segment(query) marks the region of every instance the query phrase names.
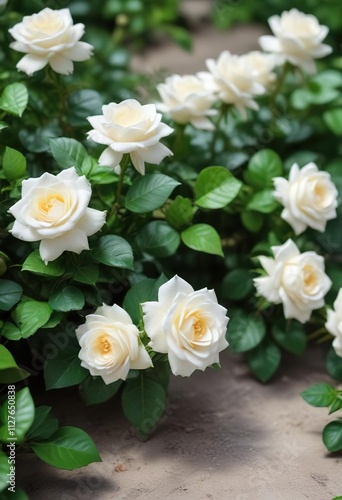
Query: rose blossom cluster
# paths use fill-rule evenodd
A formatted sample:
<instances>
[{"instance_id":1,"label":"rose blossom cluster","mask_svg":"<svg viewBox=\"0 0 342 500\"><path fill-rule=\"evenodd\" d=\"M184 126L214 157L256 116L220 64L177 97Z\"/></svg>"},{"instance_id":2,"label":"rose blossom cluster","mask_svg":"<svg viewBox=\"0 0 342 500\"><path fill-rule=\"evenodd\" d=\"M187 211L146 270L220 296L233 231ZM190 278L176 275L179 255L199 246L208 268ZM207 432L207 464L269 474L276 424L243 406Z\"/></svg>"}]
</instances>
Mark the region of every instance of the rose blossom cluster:
<instances>
[{"instance_id":1,"label":"rose blossom cluster","mask_svg":"<svg viewBox=\"0 0 342 500\"><path fill-rule=\"evenodd\" d=\"M234 106L244 117L247 108L258 109L258 105L255 99L271 90L276 80L275 68L288 62L311 73L315 72L315 64L314 59L321 58L331 53L331 47L322 43L328 32L328 28L319 24L317 19L313 16L304 14L295 9L283 12L281 16L273 16L268 20L274 36L262 36L259 40L260 45L264 52L254 51L240 56L233 54L226 50L221 53L217 59L208 59L206 63L208 72L201 71L196 75L174 75L167 78L165 82L157 86L161 101L157 106L159 110L165 113L177 123L182 124L190 123L196 128L212 130L214 125L209 118L216 115L216 110L210 109L216 101Z\"/></svg>"},{"instance_id":2,"label":"rose blossom cluster","mask_svg":"<svg viewBox=\"0 0 342 500\"><path fill-rule=\"evenodd\" d=\"M130 369L146 369L152 366L152 360L147 350L166 354L173 374L183 376L189 376L197 369L202 371L212 364L219 362L219 353L228 346L225 336L228 322L227 310L218 303L214 291L205 289L196 291L184 280L176 276L160 287L157 302L146 302L142 304L144 327L149 340L144 345L139 331L126 311L117 305L110 306L104 305L86 317L86 322L77 328L76 333L81 348L79 354L82 366L90 371L91 375L101 376L106 384L126 379Z\"/></svg>"}]
</instances>

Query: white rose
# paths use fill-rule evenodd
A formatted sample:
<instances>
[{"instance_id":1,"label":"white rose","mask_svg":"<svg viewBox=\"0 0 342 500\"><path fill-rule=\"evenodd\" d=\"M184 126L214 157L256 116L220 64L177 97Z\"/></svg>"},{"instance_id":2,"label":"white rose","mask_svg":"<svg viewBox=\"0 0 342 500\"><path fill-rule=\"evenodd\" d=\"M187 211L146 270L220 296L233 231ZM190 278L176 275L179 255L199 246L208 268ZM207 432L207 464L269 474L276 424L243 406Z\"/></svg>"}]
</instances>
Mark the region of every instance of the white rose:
<instances>
[{"instance_id":1,"label":"white rose","mask_svg":"<svg viewBox=\"0 0 342 500\"><path fill-rule=\"evenodd\" d=\"M327 221L336 218L336 212L338 192L328 172L319 171L315 163L311 162L301 169L295 163L291 168L289 176L289 180L281 177L277 177L273 179L275 187L274 197L285 207L280 216L291 225L297 235L303 232L308 226L319 231L324 232L326 227Z\"/></svg>"},{"instance_id":2,"label":"white rose","mask_svg":"<svg viewBox=\"0 0 342 500\"><path fill-rule=\"evenodd\" d=\"M328 310L327 315L327 321L325 324L326 329L333 335L336 336L332 344L335 351L338 356L342 357L342 289L340 289L336 299L334 303L334 310Z\"/></svg>"},{"instance_id":3,"label":"white rose","mask_svg":"<svg viewBox=\"0 0 342 500\"><path fill-rule=\"evenodd\" d=\"M206 63L210 73L200 72L198 76L204 80L209 89L211 84L213 89L217 92L220 99L225 103L235 105L241 113L245 114L245 108L258 109L258 105L253 99L253 97L263 94L265 90L264 86L259 83L254 77L253 70L241 56L233 55L227 51L223 51L220 55L217 61L209 58Z\"/></svg>"},{"instance_id":4,"label":"white rose","mask_svg":"<svg viewBox=\"0 0 342 500\"><path fill-rule=\"evenodd\" d=\"M276 79L276 74L272 71L275 67L277 62L277 58L272 54L266 54L259 51L253 51L239 57L251 69L254 79L264 87L268 88L272 86Z\"/></svg>"},{"instance_id":5,"label":"white rose","mask_svg":"<svg viewBox=\"0 0 342 500\"><path fill-rule=\"evenodd\" d=\"M57 176L45 172L41 177L24 180L22 184L22 198L8 210L16 219L11 232L15 237L25 241L41 241L39 250L41 258L47 263L56 259L66 250L74 252L79 254L82 250L89 249L87 236L91 236L101 228L105 222L106 213L87 207L91 197L91 186L85 176L78 176L74 167L61 171Z\"/></svg>"},{"instance_id":6,"label":"white rose","mask_svg":"<svg viewBox=\"0 0 342 500\"><path fill-rule=\"evenodd\" d=\"M139 339L139 331L126 311L117 305L110 306L103 304L103 306L98 308L93 314L86 316L86 322L76 329L76 335L81 347L79 354L81 361L81 366L89 370L91 375L96 376L101 376L106 384L112 383L120 379L125 380L130 369L145 369L152 366L152 361L145 348Z\"/></svg>"},{"instance_id":7,"label":"white rose","mask_svg":"<svg viewBox=\"0 0 342 500\"><path fill-rule=\"evenodd\" d=\"M214 130L214 124L206 117L217 115L217 110L210 109L216 98L201 79L193 75L186 75L184 76L174 75L166 78L165 82L156 86L163 102L157 104L157 109L164 113L166 113L176 122L182 124L191 123L195 128L210 130Z\"/></svg>"},{"instance_id":8,"label":"white rose","mask_svg":"<svg viewBox=\"0 0 342 500\"><path fill-rule=\"evenodd\" d=\"M228 321L226 309L218 304L216 296L213 290L202 289L196 292L186 281L176 276L160 287L158 297L158 302L146 302L142 304L144 319L145 331L151 340L149 344L156 352L167 353L171 369L175 375L190 376L196 369L203 370L214 363L219 363L219 352L228 346L225 336Z\"/></svg>"},{"instance_id":9,"label":"white rose","mask_svg":"<svg viewBox=\"0 0 342 500\"><path fill-rule=\"evenodd\" d=\"M102 107L103 115L88 117L88 120L94 129L88 132L88 137L99 144L103 144L108 146L101 155L99 159L100 165L115 167L119 165L123 155L129 153L134 166L139 173L145 174L145 162L154 164L158 164L167 156L173 154L168 148L159 142L161 138L170 135L173 131L173 129L161 122L162 115L158 113L154 104L141 105L139 102L133 99L128 99L118 104L111 103Z\"/></svg>"},{"instance_id":10,"label":"white rose","mask_svg":"<svg viewBox=\"0 0 342 500\"><path fill-rule=\"evenodd\" d=\"M268 275L260 277L254 279L254 283L257 289L258 293L272 303L283 303L284 313L285 318L294 318L303 323L309 320L313 310L318 309L324 306L324 297L330 288L332 283L328 276L324 273L324 258L312 251L308 251L301 254L293 241L290 238L284 245L271 247L274 255L274 259L263 256L259 257L260 263Z\"/></svg>"},{"instance_id":11,"label":"white rose","mask_svg":"<svg viewBox=\"0 0 342 500\"><path fill-rule=\"evenodd\" d=\"M331 47L322 43L328 32L328 27L320 25L316 17L312 15L307 15L294 9L282 13L280 17L276 15L269 18L268 22L272 31L275 36L264 36L260 37L259 42L263 50L277 54L284 61L288 61L295 66L300 67L310 73L314 73L316 70L314 59L321 58L331 53Z\"/></svg>"},{"instance_id":12,"label":"white rose","mask_svg":"<svg viewBox=\"0 0 342 500\"><path fill-rule=\"evenodd\" d=\"M11 43L10 47L17 51L27 54L17 63L17 68L29 75L43 68L49 64L54 71L58 73L67 75L73 73L73 61L84 61L91 57L93 47L88 43L79 41L84 33L84 25L79 23L73 26L73 21L69 9L53 10L49 8L45 8L39 13L24 17L22 22L15 25L9 31L12 36L16 41Z\"/></svg>"}]
</instances>

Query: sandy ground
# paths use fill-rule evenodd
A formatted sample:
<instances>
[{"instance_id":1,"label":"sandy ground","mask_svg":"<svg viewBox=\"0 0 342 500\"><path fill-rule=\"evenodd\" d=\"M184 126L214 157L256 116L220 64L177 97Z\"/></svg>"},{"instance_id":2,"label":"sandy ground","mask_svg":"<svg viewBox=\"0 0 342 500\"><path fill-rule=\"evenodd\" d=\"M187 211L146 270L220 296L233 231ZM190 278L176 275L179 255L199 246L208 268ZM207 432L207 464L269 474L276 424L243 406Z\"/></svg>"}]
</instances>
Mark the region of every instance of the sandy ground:
<instances>
[{"instance_id":1,"label":"sandy ground","mask_svg":"<svg viewBox=\"0 0 342 500\"><path fill-rule=\"evenodd\" d=\"M327 456L321 438L321 429L330 420L325 409L312 409L298 395L311 384L329 380L324 370L324 364L319 350L311 350L301 359L290 357L277 378L269 385L263 386L253 379L241 359L227 352L222 357L222 371L216 372L211 370L193 375L190 379L172 378L169 405L165 416L147 443L139 441L120 411L118 401L114 400L95 407L85 408L74 390L50 392L48 398L63 425L75 425L87 430L98 446L103 462L72 472L58 471L29 455L19 461L18 477L23 476L22 485L33 500L106 500L203 499L252 500L332 500L333 496L342 495L342 455ZM217 33L210 26L200 25L194 43L194 51L190 54L170 45L158 47L141 56L134 58L133 68L152 73L167 68L168 72L188 73L204 69L204 60L208 57L215 57L224 49L239 53L257 48L257 39L265 30L259 26L239 26L228 32ZM205 7L204 2L198 1L198 7Z\"/></svg>"},{"instance_id":2,"label":"sandy ground","mask_svg":"<svg viewBox=\"0 0 342 500\"><path fill-rule=\"evenodd\" d=\"M78 425L89 433L98 445L103 461L73 472L58 471L29 455L20 460L18 475L23 477L22 483L32 500L112 500L206 499L251 500L329 500L342 493L341 454L327 455L320 434L323 425L329 421L326 410L310 408L300 397L299 393L313 383L330 380L324 373L324 366L321 350L311 350L302 358L289 357L281 372L271 384L264 386L255 381L240 358L227 352L222 357L222 371L198 372L188 379L172 377L168 409L164 418L147 442L139 441L119 410L117 401L113 400L96 407L85 408L73 390L50 393L51 404L63 424Z\"/></svg>"}]
</instances>

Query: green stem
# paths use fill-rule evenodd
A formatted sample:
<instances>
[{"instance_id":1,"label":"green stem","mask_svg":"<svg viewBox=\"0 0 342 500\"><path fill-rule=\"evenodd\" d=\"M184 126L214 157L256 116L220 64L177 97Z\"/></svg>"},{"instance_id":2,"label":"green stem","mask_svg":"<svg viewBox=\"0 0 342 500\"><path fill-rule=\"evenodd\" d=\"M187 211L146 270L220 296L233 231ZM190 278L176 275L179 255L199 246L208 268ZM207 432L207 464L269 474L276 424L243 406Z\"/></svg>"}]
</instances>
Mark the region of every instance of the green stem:
<instances>
[{"instance_id":1,"label":"green stem","mask_svg":"<svg viewBox=\"0 0 342 500\"><path fill-rule=\"evenodd\" d=\"M185 133L185 125L183 124L175 124L174 129L175 127L175 140L172 147L172 151L174 154L174 156L181 145L182 144Z\"/></svg>"},{"instance_id":2,"label":"green stem","mask_svg":"<svg viewBox=\"0 0 342 500\"><path fill-rule=\"evenodd\" d=\"M229 106L230 105L223 103L220 110L217 121L215 125L215 129L213 132L211 144L210 148L211 156L214 156L217 139L218 134L217 133L223 120L227 121L226 120L229 110Z\"/></svg>"},{"instance_id":3,"label":"green stem","mask_svg":"<svg viewBox=\"0 0 342 500\"><path fill-rule=\"evenodd\" d=\"M282 87L287 74L291 68L291 65L287 62L283 65L281 74L280 75L278 79L277 84L271 97L270 104L270 108L272 112L272 122L274 121L276 113L276 99Z\"/></svg>"},{"instance_id":4,"label":"green stem","mask_svg":"<svg viewBox=\"0 0 342 500\"><path fill-rule=\"evenodd\" d=\"M58 118L59 123L65 135L69 135L68 134L70 130L69 124L65 122L65 118L67 113L67 106L66 101L67 93L64 84L60 75L56 73L49 67L47 73L55 87L59 97L60 105L59 111Z\"/></svg>"},{"instance_id":5,"label":"green stem","mask_svg":"<svg viewBox=\"0 0 342 500\"><path fill-rule=\"evenodd\" d=\"M129 158L129 154L125 154L121 162L121 169L118 183L115 197L115 201L112 208L111 212L109 214L107 221L110 226L111 223L115 218L119 209L120 205L120 200L123 183L125 175L125 172L128 164Z\"/></svg>"},{"instance_id":6,"label":"green stem","mask_svg":"<svg viewBox=\"0 0 342 500\"><path fill-rule=\"evenodd\" d=\"M325 327L322 327L308 335L308 340L312 340L324 333L327 333L327 331Z\"/></svg>"}]
</instances>

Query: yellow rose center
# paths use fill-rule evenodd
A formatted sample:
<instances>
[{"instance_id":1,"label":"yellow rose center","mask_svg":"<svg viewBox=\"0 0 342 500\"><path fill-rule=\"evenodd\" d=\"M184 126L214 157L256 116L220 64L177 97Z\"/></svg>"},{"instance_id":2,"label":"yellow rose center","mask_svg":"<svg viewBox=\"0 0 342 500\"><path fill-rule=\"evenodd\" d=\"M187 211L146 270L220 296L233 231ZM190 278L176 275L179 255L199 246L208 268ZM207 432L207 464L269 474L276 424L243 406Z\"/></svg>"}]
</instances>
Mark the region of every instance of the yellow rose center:
<instances>
[{"instance_id":1,"label":"yellow rose center","mask_svg":"<svg viewBox=\"0 0 342 500\"><path fill-rule=\"evenodd\" d=\"M59 18L43 15L45 16L36 16L34 19L30 28L40 33L48 36L52 36L60 32L63 26Z\"/></svg>"},{"instance_id":2,"label":"yellow rose center","mask_svg":"<svg viewBox=\"0 0 342 500\"><path fill-rule=\"evenodd\" d=\"M304 265L303 269L304 273L304 284L306 289L311 290L316 287L318 282L317 275L314 268L310 265L306 264L308 265Z\"/></svg>"},{"instance_id":3,"label":"yellow rose center","mask_svg":"<svg viewBox=\"0 0 342 500\"><path fill-rule=\"evenodd\" d=\"M98 338L95 344L95 350L101 355L105 355L111 352L112 352L112 346L109 340L109 337L106 333Z\"/></svg>"},{"instance_id":4,"label":"yellow rose center","mask_svg":"<svg viewBox=\"0 0 342 500\"><path fill-rule=\"evenodd\" d=\"M39 195L34 199L33 204L31 215L37 220L50 223L57 223L63 218L70 208L70 200L68 196L65 196L65 194L54 191L50 191Z\"/></svg>"}]
</instances>

